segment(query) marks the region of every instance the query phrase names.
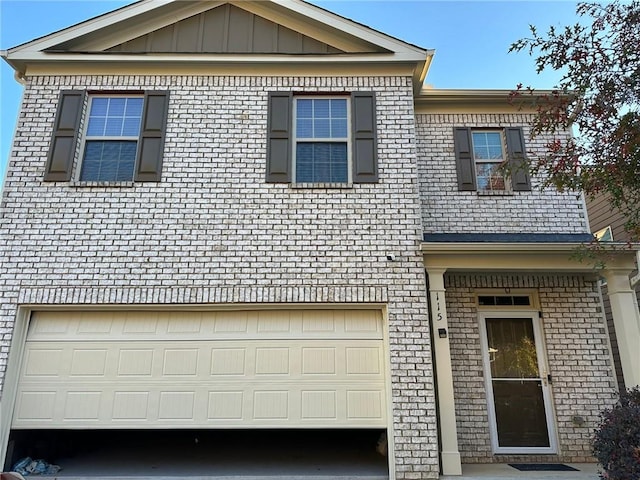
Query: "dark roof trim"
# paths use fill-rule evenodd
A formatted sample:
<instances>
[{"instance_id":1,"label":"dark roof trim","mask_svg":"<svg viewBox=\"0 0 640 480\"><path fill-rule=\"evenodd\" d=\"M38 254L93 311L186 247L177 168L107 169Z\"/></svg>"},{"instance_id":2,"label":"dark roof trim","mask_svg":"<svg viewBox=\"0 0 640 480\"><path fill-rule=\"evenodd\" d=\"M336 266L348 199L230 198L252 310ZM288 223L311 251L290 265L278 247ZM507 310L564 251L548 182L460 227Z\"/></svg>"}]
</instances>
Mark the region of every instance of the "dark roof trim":
<instances>
[{"instance_id":1,"label":"dark roof trim","mask_svg":"<svg viewBox=\"0 0 640 480\"><path fill-rule=\"evenodd\" d=\"M504 233L506 234L494 233L427 233L423 235L423 242L453 243L587 243L593 241L593 235L589 233L575 234L552 234L530 233Z\"/></svg>"}]
</instances>

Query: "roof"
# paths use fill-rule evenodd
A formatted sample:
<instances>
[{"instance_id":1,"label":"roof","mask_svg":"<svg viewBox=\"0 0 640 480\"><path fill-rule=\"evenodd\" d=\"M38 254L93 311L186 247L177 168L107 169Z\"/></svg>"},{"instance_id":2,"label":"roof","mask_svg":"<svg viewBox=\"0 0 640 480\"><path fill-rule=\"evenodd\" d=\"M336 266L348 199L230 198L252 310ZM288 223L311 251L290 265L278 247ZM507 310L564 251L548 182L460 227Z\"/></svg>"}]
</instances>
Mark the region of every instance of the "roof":
<instances>
[{"instance_id":1,"label":"roof","mask_svg":"<svg viewBox=\"0 0 640 480\"><path fill-rule=\"evenodd\" d=\"M383 67L398 66L412 75L415 93L420 90L434 52L400 40L301 0L237 0L223 1L201 0L141 0L132 4L1 52L1 56L21 75L54 70L63 64L68 70L88 65L104 70L117 65L138 66L169 65L194 66L210 65L247 66L326 65L337 69L362 65Z\"/></svg>"}]
</instances>

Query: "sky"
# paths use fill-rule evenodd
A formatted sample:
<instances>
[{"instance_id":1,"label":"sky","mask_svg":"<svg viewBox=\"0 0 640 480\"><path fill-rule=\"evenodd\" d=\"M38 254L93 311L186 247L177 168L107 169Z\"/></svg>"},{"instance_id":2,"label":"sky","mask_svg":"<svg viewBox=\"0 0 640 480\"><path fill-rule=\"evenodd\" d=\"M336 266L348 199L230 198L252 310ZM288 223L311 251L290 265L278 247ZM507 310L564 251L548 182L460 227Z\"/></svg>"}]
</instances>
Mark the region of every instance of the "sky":
<instances>
[{"instance_id":1,"label":"sky","mask_svg":"<svg viewBox=\"0 0 640 480\"><path fill-rule=\"evenodd\" d=\"M315 4L387 34L423 48L435 49L436 53L425 83L440 89L513 89L519 83L539 89L553 88L560 78L560 72L544 72L540 75L536 75L534 59L525 53L507 53L512 42L529 35L529 25L535 25L539 31L546 31L550 25L561 26L576 23L575 2L568 0L548 0L544 1L514 0L489 1L481 0L349 0L310 0ZM0 49L8 49L131 3L131 0L0 0ZM1 59L0 92L0 179L4 177L21 98L22 86L14 80L13 70Z\"/></svg>"}]
</instances>

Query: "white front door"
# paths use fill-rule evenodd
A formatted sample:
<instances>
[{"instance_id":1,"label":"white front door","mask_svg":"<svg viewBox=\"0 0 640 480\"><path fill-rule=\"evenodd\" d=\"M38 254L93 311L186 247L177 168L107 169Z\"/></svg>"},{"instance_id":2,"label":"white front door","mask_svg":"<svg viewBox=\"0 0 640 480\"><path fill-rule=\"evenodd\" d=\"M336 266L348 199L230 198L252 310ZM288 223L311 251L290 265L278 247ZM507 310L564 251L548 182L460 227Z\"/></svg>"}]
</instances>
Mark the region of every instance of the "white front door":
<instances>
[{"instance_id":1,"label":"white front door","mask_svg":"<svg viewBox=\"0 0 640 480\"><path fill-rule=\"evenodd\" d=\"M491 436L494 453L532 454L556 453L556 444L549 383L551 377L548 375L538 312L505 311L481 312L480 323Z\"/></svg>"}]
</instances>

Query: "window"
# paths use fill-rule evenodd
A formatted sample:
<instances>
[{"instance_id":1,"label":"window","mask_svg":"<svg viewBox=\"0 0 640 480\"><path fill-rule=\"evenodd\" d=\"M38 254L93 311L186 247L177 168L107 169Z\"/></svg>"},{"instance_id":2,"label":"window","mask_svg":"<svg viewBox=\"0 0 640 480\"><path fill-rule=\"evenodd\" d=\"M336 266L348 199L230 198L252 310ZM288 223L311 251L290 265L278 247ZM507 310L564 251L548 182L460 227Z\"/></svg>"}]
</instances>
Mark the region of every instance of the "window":
<instances>
[{"instance_id":1,"label":"window","mask_svg":"<svg viewBox=\"0 0 640 480\"><path fill-rule=\"evenodd\" d=\"M594 236L598 241L603 242L613 242L614 240L612 231L611 226L608 226L594 233Z\"/></svg>"},{"instance_id":2,"label":"window","mask_svg":"<svg viewBox=\"0 0 640 480\"><path fill-rule=\"evenodd\" d=\"M84 150L80 177L81 181L131 181L133 177L137 146L142 114L143 97L109 97L98 96L90 98L89 112L85 137Z\"/></svg>"},{"instance_id":3,"label":"window","mask_svg":"<svg viewBox=\"0 0 640 480\"><path fill-rule=\"evenodd\" d=\"M271 183L335 184L372 183L378 182L375 106L375 95L371 92L354 92L350 94L322 95L295 95L290 92L270 92L269 97L266 181Z\"/></svg>"},{"instance_id":4,"label":"window","mask_svg":"<svg viewBox=\"0 0 640 480\"><path fill-rule=\"evenodd\" d=\"M168 108L168 91L154 91L114 94L91 93L87 102L87 92L83 90L61 91L46 168L44 181L70 181L79 142L82 138L78 178L82 181L116 182L129 181L159 181L161 177L163 150ZM85 103L88 109L85 118L84 136L80 132Z\"/></svg>"},{"instance_id":5,"label":"window","mask_svg":"<svg viewBox=\"0 0 640 480\"><path fill-rule=\"evenodd\" d=\"M531 300L529 295L478 295L478 306L531 306Z\"/></svg>"},{"instance_id":6,"label":"window","mask_svg":"<svg viewBox=\"0 0 640 480\"><path fill-rule=\"evenodd\" d=\"M531 187L524 143L524 136L521 128L489 129L473 129L460 127L454 129L454 140L459 191L530 191Z\"/></svg>"},{"instance_id":7,"label":"window","mask_svg":"<svg viewBox=\"0 0 640 480\"><path fill-rule=\"evenodd\" d=\"M508 186L505 175L501 169L505 161L505 156L503 146L503 138L501 132L489 131L472 131L473 156L475 167L476 181L478 190L505 190Z\"/></svg>"},{"instance_id":8,"label":"window","mask_svg":"<svg viewBox=\"0 0 640 480\"><path fill-rule=\"evenodd\" d=\"M303 98L294 99L295 135L295 160L293 164L296 182L301 183L345 183L349 181L348 167L349 163L348 104L346 98Z\"/></svg>"}]
</instances>

